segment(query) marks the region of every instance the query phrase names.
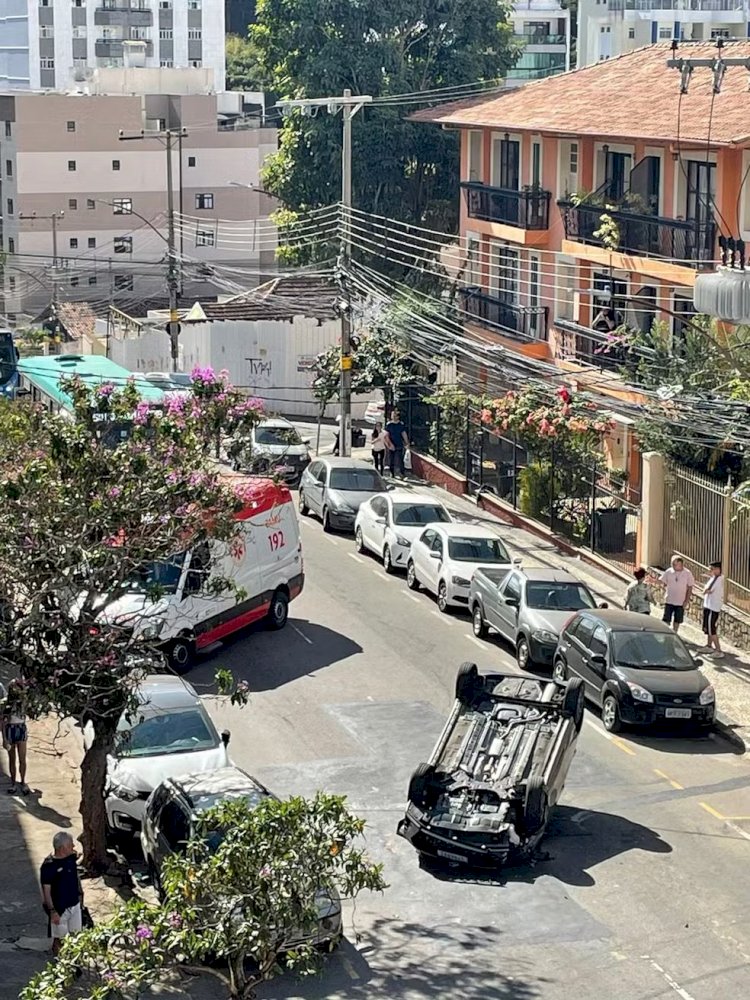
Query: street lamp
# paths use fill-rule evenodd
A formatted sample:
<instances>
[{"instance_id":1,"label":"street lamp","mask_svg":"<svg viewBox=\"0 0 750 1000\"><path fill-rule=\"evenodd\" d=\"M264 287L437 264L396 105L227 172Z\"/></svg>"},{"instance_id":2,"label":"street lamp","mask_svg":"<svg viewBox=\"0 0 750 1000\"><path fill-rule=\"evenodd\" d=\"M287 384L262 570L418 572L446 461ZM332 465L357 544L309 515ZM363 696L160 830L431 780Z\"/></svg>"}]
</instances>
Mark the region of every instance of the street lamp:
<instances>
[{"instance_id":1,"label":"street lamp","mask_svg":"<svg viewBox=\"0 0 750 1000\"><path fill-rule=\"evenodd\" d=\"M256 193L270 197L275 198L276 196L255 184L251 183L250 184L241 182L234 180L227 181L227 186L237 187L247 189Z\"/></svg>"}]
</instances>

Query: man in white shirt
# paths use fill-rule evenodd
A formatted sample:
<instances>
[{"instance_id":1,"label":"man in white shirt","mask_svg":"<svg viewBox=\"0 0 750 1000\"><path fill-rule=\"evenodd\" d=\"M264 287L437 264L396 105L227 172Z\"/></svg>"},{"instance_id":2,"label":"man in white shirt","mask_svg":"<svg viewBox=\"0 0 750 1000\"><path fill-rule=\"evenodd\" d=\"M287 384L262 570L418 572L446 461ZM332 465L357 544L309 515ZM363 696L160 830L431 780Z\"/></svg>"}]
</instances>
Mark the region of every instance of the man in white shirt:
<instances>
[{"instance_id":1,"label":"man in white shirt","mask_svg":"<svg viewBox=\"0 0 750 1000\"><path fill-rule=\"evenodd\" d=\"M665 586L665 602L663 620L672 626L676 634L684 619L684 612L689 603L695 581L692 572L685 567L682 558L677 555L673 555L670 568L663 573L660 579Z\"/></svg>"},{"instance_id":2,"label":"man in white shirt","mask_svg":"<svg viewBox=\"0 0 750 1000\"><path fill-rule=\"evenodd\" d=\"M703 589L703 630L707 637L707 647L713 656L719 658L723 657L717 633L718 622L724 598L724 579L722 571L722 565L720 561L711 563L709 579Z\"/></svg>"}]
</instances>

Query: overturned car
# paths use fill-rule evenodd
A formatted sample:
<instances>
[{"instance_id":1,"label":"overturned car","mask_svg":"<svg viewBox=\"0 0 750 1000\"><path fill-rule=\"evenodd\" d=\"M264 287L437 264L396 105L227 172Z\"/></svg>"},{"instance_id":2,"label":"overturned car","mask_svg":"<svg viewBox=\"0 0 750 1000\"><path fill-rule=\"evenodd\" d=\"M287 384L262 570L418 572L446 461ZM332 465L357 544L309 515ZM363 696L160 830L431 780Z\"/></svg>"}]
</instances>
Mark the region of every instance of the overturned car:
<instances>
[{"instance_id":1,"label":"overturned car","mask_svg":"<svg viewBox=\"0 0 750 1000\"><path fill-rule=\"evenodd\" d=\"M492 868L532 853L542 839L551 807L559 800L575 750L584 712L584 691L580 678L561 683L540 678L494 673L480 674L475 664L463 663L456 678L456 702L429 761L418 766L409 783L407 812L396 832L411 842L420 854L458 865Z\"/></svg>"}]
</instances>

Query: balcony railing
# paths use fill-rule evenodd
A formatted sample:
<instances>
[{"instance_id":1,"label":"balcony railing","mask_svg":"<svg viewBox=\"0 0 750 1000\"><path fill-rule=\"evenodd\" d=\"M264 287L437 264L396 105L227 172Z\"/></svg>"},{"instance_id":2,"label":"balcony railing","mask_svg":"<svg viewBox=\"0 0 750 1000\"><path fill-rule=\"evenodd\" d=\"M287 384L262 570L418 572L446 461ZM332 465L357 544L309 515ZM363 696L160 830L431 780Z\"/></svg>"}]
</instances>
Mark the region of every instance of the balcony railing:
<instances>
[{"instance_id":1,"label":"balcony railing","mask_svg":"<svg viewBox=\"0 0 750 1000\"><path fill-rule=\"evenodd\" d=\"M94 10L94 23L99 26L119 25L137 27L147 27L153 25L153 13L150 9L133 6L124 5L116 7L112 6L99 7Z\"/></svg>"},{"instance_id":2,"label":"balcony railing","mask_svg":"<svg viewBox=\"0 0 750 1000\"><path fill-rule=\"evenodd\" d=\"M507 80L535 80L542 79L565 72L565 65L563 60L558 65L542 67L529 67L517 66L509 69L506 74Z\"/></svg>"},{"instance_id":3,"label":"balcony railing","mask_svg":"<svg viewBox=\"0 0 750 1000\"><path fill-rule=\"evenodd\" d=\"M494 187L475 182L462 182L461 186L465 192L469 217L491 222L503 223L529 230L546 230L549 225L549 214L550 192L537 188L526 188L521 191Z\"/></svg>"},{"instance_id":4,"label":"balcony railing","mask_svg":"<svg viewBox=\"0 0 750 1000\"><path fill-rule=\"evenodd\" d=\"M487 293L478 287L461 288L462 309L470 316L504 332L520 335L532 339L546 339L548 311L546 307L523 307L505 301Z\"/></svg>"},{"instance_id":5,"label":"balcony railing","mask_svg":"<svg viewBox=\"0 0 750 1000\"><path fill-rule=\"evenodd\" d=\"M526 45L566 45L566 36L563 34L552 34L528 32L524 32L514 36L523 39Z\"/></svg>"},{"instance_id":6,"label":"balcony railing","mask_svg":"<svg viewBox=\"0 0 750 1000\"><path fill-rule=\"evenodd\" d=\"M699 267L716 259L716 228L713 222L700 223L695 221L679 220L624 211L610 211L604 207L583 204L575 205L569 201L558 201L564 220L566 237L582 243L605 246L606 242L598 233L602 226L602 216L606 215L615 222L619 236L617 243L618 250L680 261Z\"/></svg>"},{"instance_id":7,"label":"balcony railing","mask_svg":"<svg viewBox=\"0 0 750 1000\"><path fill-rule=\"evenodd\" d=\"M98 38L95 43L95 56L103 58L109 58L122 57L124 53L124 43L137 42L142 42L145 46L146 55L149 57L153 55L153 43L151 40L137 39L126 39Z\"/></svg>"},{"instance_id":8,"label":"balcony railing","mask_svg":"<svg viewBox=\"0 0 750 1000\"><path fill-rule=\"evenodd\" d=\"M709 12L714 11L726 11L745 10L746 4L741 0L608 0L608 10L613 11L633 10L638 11L663 10Z\"/></svg>"}]
</instances>

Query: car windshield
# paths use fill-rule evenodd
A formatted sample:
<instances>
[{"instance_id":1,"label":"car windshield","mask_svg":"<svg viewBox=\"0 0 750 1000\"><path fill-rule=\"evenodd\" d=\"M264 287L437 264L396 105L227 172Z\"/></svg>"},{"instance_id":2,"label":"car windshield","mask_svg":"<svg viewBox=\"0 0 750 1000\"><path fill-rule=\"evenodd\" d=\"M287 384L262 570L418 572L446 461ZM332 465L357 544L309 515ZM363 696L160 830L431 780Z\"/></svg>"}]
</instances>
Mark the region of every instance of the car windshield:
<instances>
[{"instance_id":1,"label":"car windshield","mask_svg":"<svg viewBox=\"0 0 750 1000\"><path fill-rule=\"evenodd\" d=\"M140 593L157 592L171 594L176 593L179 583L184 562L184 552L167 560L152 563L140 571L133 573L128 580L130 590Z\"/></svg>"},{"instance_id":2,"label":"car windshield","mask_svg":"<svg viewBox=\"0 0 750 1000\"><path fill-rule=\"evenodd\" d=\"M364 492L382 492L386 490L386 484L375 470L356 468L331 468L329 487L341 491Z\"/></svg>"},{"instance_id":3,"label":"car windshield","mask_svg":"<svg viewBox=\"0 0 750 1000\"><path fill-rule=\"evenodd\" d=\"M181 388L191 388L193 383L191 374L185 373L170 373L169 378L172 384Z\"/></svg>"},{"instance_id":4,"label":"car windshield","mask_svg":"<svg viewBox=\"0 0 750 1000\"><path fill-rule=\"evenodd\" d=\"M572 611L595 607L594 599L586 587L580 584L572 583L541 581L543 582L528 582L526 586L526 605L532 609Z\"/></svg>"},{"instance_id":5,"label":"car windshield","mask_svg":"<svg viewBox=\"0 0 750 1000\"><path fill-rule=\"evenodd\" d=\"M238 793L225 793L213 795L205 795L197 797L194 801L195 810L199 813L206 811L224 801L229 800L244 799L251 808L256 807L266 796L259 790ZM206 833L205 838L206 845L211 853L216 852L226 836L226 830L222 828L216 828Z\"/></svg>"},{"instance_id":6,"label":"car windshield","mask_svg":"<svg viewBox=\"0 0 750 1000\"><path fill-rule=\"evenodd\" d=\"M613 633L613 656L615 664L625 667L672 670L695 670L695 664L682 640L671 632L644 631L640 632L625 631Z\"/></svg>"},{"instance_id":7,"label":"car windshield","mask_svg":"<svg viewBox=\"0 0 750 1000\"><path fill-rule=\"evenodd\" d=\"M435 522L448 522L450 518L445 508L438 504L404 504L393 504L393 517L395 525L408 526L415 526L424 525Z\"/></svg>"},{"instance_id":8,"label":"car windshield","mask_svg":"<svg viewBox=\"0 0 750 1000\"><path fill-rule=\"evenodd\" d=\"M505 547L500 539L495 537L454 537L449 539L448 544L449 557L453 560L476 563L510 563L510 557Z\"/></svg>"},{"instance_id":9,"label":"car windshield","mask_svg":"<svg viewBox=\"0 0 750 1000\"><path fill-rule=\"evenodd\" d=\"M258 426L255 431L255 440L258 445L277 446L302 445L302 441L295 427L267 426Z\"/></svg>"},{"instance_id":10,"label":"car windshield","mask_svg":"<svg viewBox=\"0 0 750 1000\"><path fill-rule=\"evenodd\" d=\"M143 757L210 749L218 745L218 737L203 709L197 706L146 716L141 722L137 710L131 720L124 715L119 722L116 738L116 754L121 757Z\"/></svg>"},{"instance_id":11,"label":"car windshield","mask_svg":"<svg viewBox=\"0 0 750 1000\"><path fill-rule=\"evenodd\" d=\"M175 385L169 376L147 376L147 380L150 385L165 391L169 391L175 388Z\"/></svg>"}]
</instances>

